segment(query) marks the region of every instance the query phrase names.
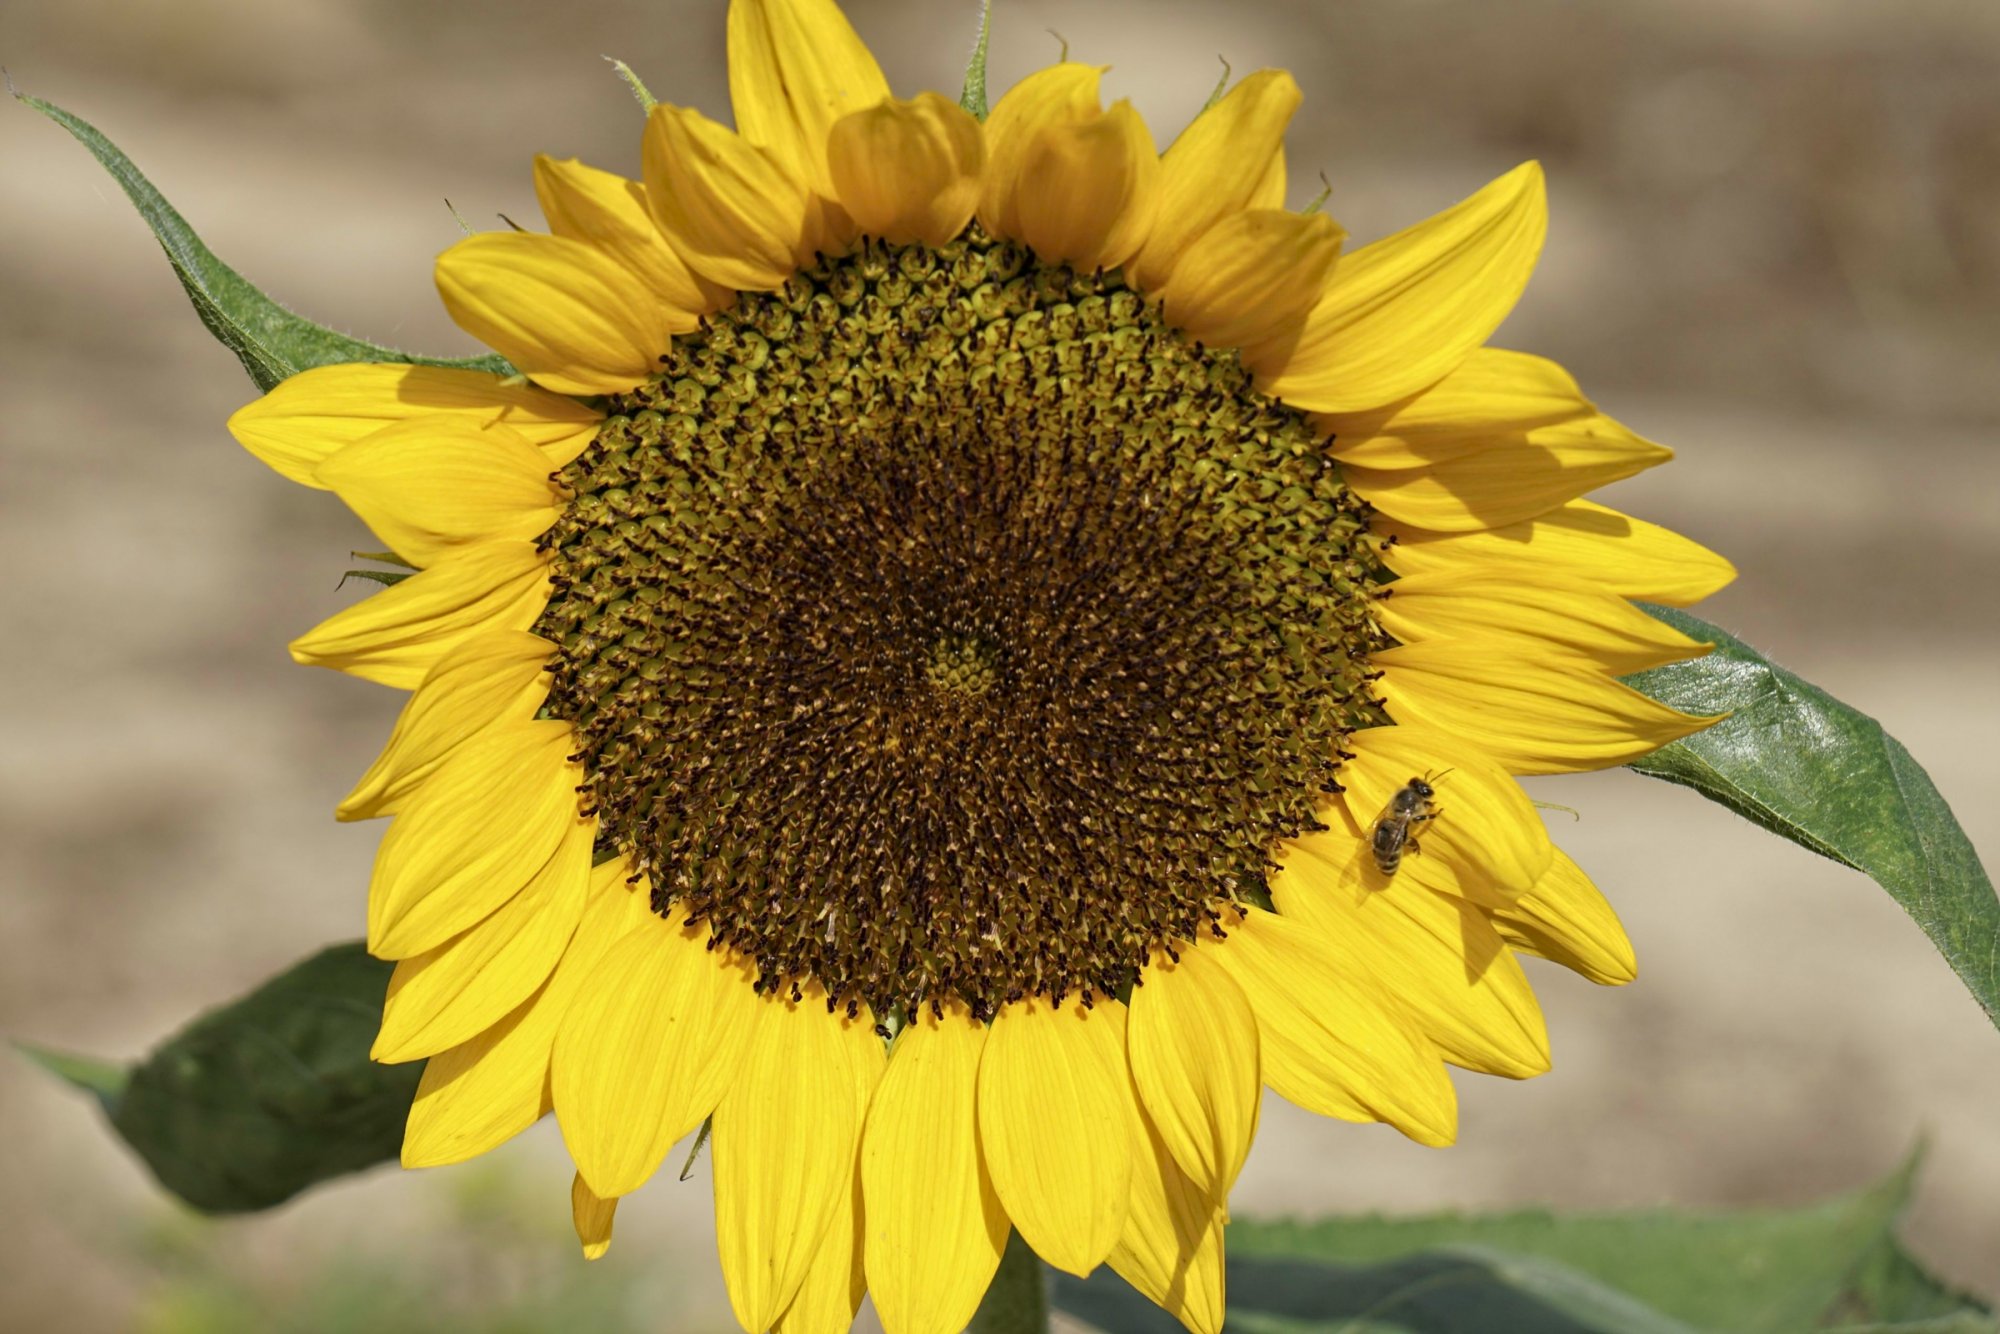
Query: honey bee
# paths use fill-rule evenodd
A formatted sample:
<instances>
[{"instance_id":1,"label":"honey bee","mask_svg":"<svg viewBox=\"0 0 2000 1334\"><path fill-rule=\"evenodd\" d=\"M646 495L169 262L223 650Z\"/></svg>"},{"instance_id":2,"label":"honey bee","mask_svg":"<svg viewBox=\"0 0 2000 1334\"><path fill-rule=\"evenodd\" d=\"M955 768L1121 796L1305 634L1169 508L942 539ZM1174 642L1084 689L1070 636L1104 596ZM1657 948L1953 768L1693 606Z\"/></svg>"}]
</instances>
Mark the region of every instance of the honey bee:
<instances>
[{"instance_id":1,"label":"honey bee","mask_svg":"<svg viewBox=\"0 0 2000 1334\"><path fill-rule=\"evenodd\" d=\"M1371 827L1369 834L1370 849L1379 871L1386 876L1393 876L1399 868L1405 849L1411 852L1421 852L1419 842L1411 833L1413 827L1435 818L1439 812L1433 805L1435 790L1433 783L1444 774L1435 777L1413 777L1393 795Z\"/></svg>"}]
</instances>

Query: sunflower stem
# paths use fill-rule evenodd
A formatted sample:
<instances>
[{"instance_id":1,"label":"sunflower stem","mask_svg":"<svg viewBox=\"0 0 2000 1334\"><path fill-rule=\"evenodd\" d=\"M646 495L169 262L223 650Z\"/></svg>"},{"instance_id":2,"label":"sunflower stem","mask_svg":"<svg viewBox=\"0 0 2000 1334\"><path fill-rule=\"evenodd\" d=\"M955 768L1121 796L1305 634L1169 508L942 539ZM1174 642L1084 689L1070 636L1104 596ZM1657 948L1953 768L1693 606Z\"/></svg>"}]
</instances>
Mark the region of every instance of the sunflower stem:
<instances>
[{"instance_id":1,"label":"sunflower stem","mask_svg":"<svg viewBox=\"0 0 2000 1334\"><path fill-rule=\"evenodd\" d=\"M978 1310L967 1330L967 1334L1045 1334L1049 1327L1049 1291L1047 1270L1030 1248L1015 1231L1010 1237L998 1269Z\"/></svg>"}]
</instances>

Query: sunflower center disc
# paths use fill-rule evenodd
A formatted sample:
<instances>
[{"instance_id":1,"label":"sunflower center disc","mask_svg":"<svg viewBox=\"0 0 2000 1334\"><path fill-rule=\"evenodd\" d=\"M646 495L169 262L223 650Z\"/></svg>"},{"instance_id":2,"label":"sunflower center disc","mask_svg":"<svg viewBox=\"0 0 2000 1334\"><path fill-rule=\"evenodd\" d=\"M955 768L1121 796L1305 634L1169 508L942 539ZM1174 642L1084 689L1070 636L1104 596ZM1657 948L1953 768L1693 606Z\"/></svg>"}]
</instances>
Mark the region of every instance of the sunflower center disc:
<instances>
[{"instance_id":1,"label":"sunflower center disc","mask_svg":"<svg viewBox=\"0 0 2000 1334\"><path fill-rule=\"evenodd\" d=\"M1261 884L1273 841L1311 830L1344 731L1374 720L1367 687L1374 566L1358 538L1366 518L1301 415L1255 392L1234 354L1204 351L1174 332L1118 279L1045 264L975 231L944 248L871 246L738 302L671 350L658 379L615 399L598 439L561 477L576 496L548 536L556 591L535 631L559 645L547 712L577 727L604 843L651 876L659 911L676 901L758 965L766 989L817 979L835 1002L887 1011L958 998L984 1016L1014 998L1117 991L1158 947L1211 928L1222 903Z\"/></svg>"}]
</instances>

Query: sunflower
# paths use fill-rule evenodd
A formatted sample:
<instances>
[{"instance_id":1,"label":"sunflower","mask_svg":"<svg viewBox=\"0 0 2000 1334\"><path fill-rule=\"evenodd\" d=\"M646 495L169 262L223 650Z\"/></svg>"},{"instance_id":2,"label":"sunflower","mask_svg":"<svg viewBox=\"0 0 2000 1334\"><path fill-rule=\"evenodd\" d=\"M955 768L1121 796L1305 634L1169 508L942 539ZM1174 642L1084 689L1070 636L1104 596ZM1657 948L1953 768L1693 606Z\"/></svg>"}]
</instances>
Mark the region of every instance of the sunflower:
<instances>
[{"instance_id":1,"label":"sunflower","mask_svg":"<svg viewBox=\"0 0 2000 1334\"><path fill-rule=\"evenodd\" d=\"M412 572L295 641L294 658L413 692L382 755L338 809L343 820L390 816L369 888L367 944L395 966L375 1057L427 1061L402 1154L410 1167L454 1163L491 1150L553 1109L576 1167L574 1219L588 1255L609 1245L614 1209L697 1127L711 1125L719 1256L744 1330L845 1330L867 1291L891 1334L952 1334L972 1317L1011 1233L1074 1274L1106 1263L1195 1331L1221 1326L1225 1202L1255 1133L1262 1087L1310 1110L1444 1146L1457 1129L1447 1065L1517 1079L1548 1068L1545 1026L1516 955L1538 954L1607 984L1633 977L1632 950L1604 898L1552 842L1515 777L1616 766L1703 726L1621 685L1619 675L1704 651L1626 600L1686 604L1728 582L1729 564L1684 538L1580 498L1670 456L1604 415L1548 360L1483 346L1525 285L1546 229L1541 171L1529 162L1428 221L1354 251L1324 213L1287 211L1283 136L1301 94L1284 71L1257 72L1211 103L1163 154L1129 103L1102 104L1099 67L1064 61L1023 79L982 120L935 92L899 100L832 0L732 0L727 33L736 129L663 103L646 120L642 182L543 156L534 179L552 234L473 234L440 257L436 282L452 318L519 368L518 376L399 364L330 365L292 377L230 422L239 441L287 478L336 493Z\"/></svg>"}]
</instances>

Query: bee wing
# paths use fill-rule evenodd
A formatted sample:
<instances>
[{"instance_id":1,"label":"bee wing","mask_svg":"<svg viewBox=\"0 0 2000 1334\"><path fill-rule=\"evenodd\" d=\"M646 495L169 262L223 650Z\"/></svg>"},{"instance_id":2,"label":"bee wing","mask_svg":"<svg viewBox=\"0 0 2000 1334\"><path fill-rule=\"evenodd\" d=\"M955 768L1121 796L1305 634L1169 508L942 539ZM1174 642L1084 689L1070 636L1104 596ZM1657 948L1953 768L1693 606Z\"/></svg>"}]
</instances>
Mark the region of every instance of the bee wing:
<instances>
[{"instance_id":1,"label":"bee wing","mask_svg":"<svg viewBox=\"0 0 2000 1334\"><path fill-rule=\"evenodd\" d=\"M1378 816L1369 828L1369 843L1379 853L1389 853L1401 848L1407 837L1409 822L1407 816L1398 812L1393 800Z\"/></svg>"},{"instance_id":2,"label":"bee wing","mask_svg":"<svg viewBox=\"0 0 2000 1334\"><path fill-rule=\"evenodd\" d=\"M1400 792L1392 795L1388 802L1384 805L1370 825L1371 833L1398 819L1397 802Z\"/></svg>"}]
</instances>

